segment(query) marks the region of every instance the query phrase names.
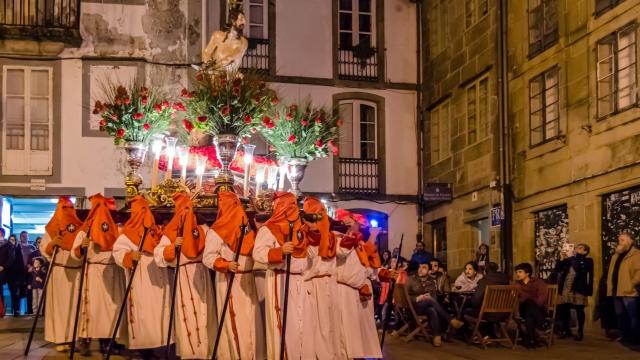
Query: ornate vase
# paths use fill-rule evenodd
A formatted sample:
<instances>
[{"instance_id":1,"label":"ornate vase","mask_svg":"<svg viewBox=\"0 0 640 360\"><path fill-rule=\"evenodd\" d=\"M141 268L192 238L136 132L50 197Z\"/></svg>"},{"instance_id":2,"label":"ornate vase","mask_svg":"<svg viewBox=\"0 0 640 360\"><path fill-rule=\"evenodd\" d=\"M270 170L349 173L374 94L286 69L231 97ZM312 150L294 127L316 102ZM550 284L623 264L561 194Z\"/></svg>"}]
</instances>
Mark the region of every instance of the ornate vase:
<instances>
[{"instance_id":1,"label":"ornate vase","mask_svg":"<svg viewBox=\"0 0 640 360\"><path fill-rule=\"evenodd\" d=\"M219 134L214 136L214 142L218 159L221 163L222 167L218 176L218 179L226 179L231 182L234 180L229 169L231 163L235 157L240 141L240 136L233 134Z\"/></svg>"},{"instance_id":2,"label":"ornate vase","mask_svg":"<svg viewBox=\"0 0 640 360\"><path fill-rule=\"evenodd\" d=\"M288 180L291 184L291 191L296 197L301 197L302 193L299 189L299 184L302 180L304 176L305 171L308 164L308 160L304 158L290 158L285 160L286 164L286 171Z\"/></svg>"},{"instance_id":3,"label":"ornate vase","mask_svg":"<svg viewBox=\"0 0 640 360\"><path fill-rule=\"evenodd\" d=\"M126 159L129 169L125 177L126 195L128 199L139 194L139 188L143 181L142 177L137 172L137 171L144 161L147 150L147 145L141 142L126 142L124 145L125 155L126 153Z\"/></svg>"}]
</instances>

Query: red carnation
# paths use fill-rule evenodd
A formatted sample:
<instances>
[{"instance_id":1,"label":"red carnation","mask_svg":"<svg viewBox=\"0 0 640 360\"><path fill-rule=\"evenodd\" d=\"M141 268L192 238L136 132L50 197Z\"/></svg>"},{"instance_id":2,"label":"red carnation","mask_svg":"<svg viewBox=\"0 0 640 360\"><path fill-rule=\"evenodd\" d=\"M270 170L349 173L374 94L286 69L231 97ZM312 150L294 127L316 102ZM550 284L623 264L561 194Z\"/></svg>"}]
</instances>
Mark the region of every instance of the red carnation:
<instances>
[{"instance_id":1,"label":"red carnation","mask_svg":"<svg viewBox=\"0 0 640 360\"><path fill-rule=\"evenodd\" d=\"M191 132L192 131L194 127L192 123L186 119L184 119L183 118L182 123L185 129L189 132Z\"/></svg>"},{"instance_id":2,"label":"red carnation","mask_svg":"<svg viewBox=\"0 0 640 360\"><path fill-rule=\"evenodd\" d=\"M258 132L257 131L257 128L253 127L252 129L251 127L251 132L254 133Z\"/></svg>"},{"instance_id":3,"label":"red carnation","mask_svg":"<svg viewBox=\"0 0 640 360\"><path fill-rule=\"evenodd\" d=\"M301 123L303 126L307 126L309 124L308 120L304 119L303 120L302 118Z\"/></svg>"},{"instance_id":4,"label":"red carnation","mask_svg":"<svg viewBox=\"0 0 640 360\"><path fill-rule=\"evenodd\" d=\"M289 107L289 111L292 113L296 112L298 107L298 106L294 104Z\"/></svg>"},{"instance_id":5,"label":"red carnation","mask_svg":"<svg viewBox=\"0 0 640 360\"><path fill-rule=\"evenodd\" d=\"M315 121L317 124L321 124L322 123L322 119L319 117L315 119Z\"/></svg>"},{"instance_id":6,"label":"red carnation","mask_svg":"<svg viewBox=\"0 0 640 360\"><path fill-rule=\"evenodd\" d=\"M153 108L154 106L154 108L157 112L161 112L163 108L162 107L161 105L156 103L157 104L154 104Z\"/></svg>"},{"instance_id":7,"label":"red carnation","mask_svg":"<svg viewBox=\"0 0 640 360\"><path fill-rule=\"evenodd\" d=\"M106 120L102 119L101 119L99 123L100 127L105 127L107 123Z\"/></svg>"},{"instance_id":8,"label":"red carnation","mask_svg":"<svg viewBox=\"0 0 640 360\"><path fill-rule=\"evenodd\" d=\"M271 101L273 105L275 105L279 104L279 99L277 97L273 97Z\"/></svg>"},{"instance_id":9,"label":"red carnation","mask_svg":"<svg viewBox=\"0 0 640 360\"><path fill-rule=\"evenodd\" d=\"M119 128L116 132L116 136L120 138L122 138L125 134L125 129L121 128Z\"/></svg>"},{"instance_id":10,"label":"red carnation","mask_svg":"<svg viewBox=\"0 0 640 360\"><path fill-rule=\"evenodd\" d=\"M112 120L114 121L118 121L118 116L116 114L112 114L111 117Z\"/></svg>"},{"instance_id":11,"label":"red carnation","mask_svg":"<svg viewBox=\"0 0 640 360\"><path fill-rule=\"evenodd\" d=\"M148 131L150 128L151 127L149 123L144 123L143 125L143 129L146 131Z\"/></svg>"},{"instance_id":12,"label":"red carnation","mask_svg":"<svg viewBox=\"0 0 640 360\"><path fill-rule=\"evenodd\" d=\"M242 82L242 78L238 77L234 79L232 84L233 84L234 87L238 87L240 86Z\"/></svg>"},{"instance_id":13,"label":"red carnation","mask_svg":"<svg viewBox=\"0 0 640 360\"><path fill-rule=\"evenodd\" d=\"M315 145L319 148L321 148L323 145L323 143L321 139L318 139L315 143Z\"/></svg>"},{"instance_id":14,"label":"red carnation","mask_svg":"<svg viewBox=\"0 0 640 360\"><path fill-rule=\"evenodd\" d=\"M248 144L249 142L249 138L247 137L243 137L242 140L242 144Z\"/></svg>"},{"instance_id":15,"label":"red carnation","mask_svg":"<svg viewBox=\"0 0 640 360\"><path fill-rule=\"evenodd\" d=\"M141 103L144 105L147 105L148 104L148 100L147 96L143 96L141 99Z\"/></svg>"},{"instance_id":16,"label":"red carnation","mask_svg":"<svg viewBox=\"0 0 640 360\"><path fill-rule=\"evenodd\" d=\"M201 73L197 73L195 79L198 81L202 81L203 79L203 77Z\"/></svg>"},{"instance_id":17,"label":"red carnation","mask_svg":"<svg viewBox=\"0 0 640 360\"><path fill-rule=\"evenodd\" d=\"M252 119L250 115L245 115L244 120L245 124L250 124L252 121Z\"/></svg>"},{"instance_id":18,"label":"red carnation","mask_svg":"<svg viewBox=\"0 0 640 360\"><path fill-rule=\"evenodd\" d=\"M292 120L293 117L291 113L288 113L285 117L286 120Z\"/></svg>"},{"instance_id":19,"label":"red carnation","mask_svg":"<svg viewBox=\"0 0 640 360\"><path fill-rule=\"evenodd\" d=\"M149 92L148 88L147 88L143 86L144 87L141 87L139 92L141 96L145 96L144 97L148 96Z\"/></svg>"},{"instance_id":20,"label":"red carnation","mask_svg":"<svg viewBox=\"0 0 640 360\"><path fill-rule=\"evenodd\" d=\"M237 97L238 96L240 95L240 88L238 87L233 87L232 91L233 95Z\"/></svg>"},{"instance_id":21,"label":"red carnation","mask_svg":"<svg viewBox=\"0 0 640 360\"><path fill-rule=\"evenodd\" d=\"M127 98L124 99L124 104L129 105L131 103L131 99L127 97Z\"/></svg>"},{"instance_id":22,"label":"red carnation","mask_svg":"<svg viewBox=\"0 0 640 360\"><path fill-rule=\"evenodd\" d=\"M178 102L173 104L173 109L176 111L186 111L186 109L183 103L182 102Z\"/></svg>"},{"instance_id":23,"label":"red carnation","mask_svg":"<svg viewBox=\"0 0 640 360\"><path fill-rule=\"evenodd\" d=\"M169 107L169 102L165 100L162 104L162 107L165 108Z\"/></svg>"},{"instance_id":24,"label":"red carnation","mask_svg":"<svg viewBox=\"0 0 640 360\"><path fill-rule=\"evenodd\" d=\"M192 97L190 92L185 88L184 87L181 91L181 97L190 98Z\"/></svg>"},{"instance_id":25,"label":"red carnation","mask_svg":"<svg viewBox=\"0 0 640 360\"><path fill-rule=\"evenodd\" d=\"M336 124L337 124L338 127L341 127L344 123L345 122L341 119L338 119Z\"/></svg>"},{"instance_id":26,"label":"red carnation","mask_svg":"<svg viewBox=\"0 0 640 360\"><path fill-rule=\"evenodd\" d=\"M290 143L292 143L296 141L296 136L292 134L292 135L289 136L288 141Z\"/></svg>"},{"instance_id":27,"label":"red carnation","mask_svg":"<svg viewBox=\"0 0 640 360\"><path fill-rule=\"evenodd\" d=\"M133 115L134 120L141 120L144 116L143 114L138 112Z\"/></svg>"},{"instance_id":28,"label":"red carnation","mask_svg":"<svg viewBox=\"0 0 640 360\"><path fill-rule=\"evenodd\" d=\"M229 115L230 111L230 107L226 105L221 108L220 113L224 116L225 116Z\"/></svg>"},{"instance_id":29,"label":"red carnation","mask_svg":"<svg viewBox=\"0 0 640 360\"><path fill-rule=\"evenodd\" d=\"M122 103L121 99L118 97L116 97L115 100L115 104L117 105L121 105Z\"/></svg>"},{"instance_id":30,"label":"red carnation","mask_svg":"<svg viewBox=\"0 0 640 360\"><path fill-rule=\"evenodd\" d=\"M207 121L207 116L203 115L197 117L197 121L203 123Z\"/></svg>"}]
</instances>

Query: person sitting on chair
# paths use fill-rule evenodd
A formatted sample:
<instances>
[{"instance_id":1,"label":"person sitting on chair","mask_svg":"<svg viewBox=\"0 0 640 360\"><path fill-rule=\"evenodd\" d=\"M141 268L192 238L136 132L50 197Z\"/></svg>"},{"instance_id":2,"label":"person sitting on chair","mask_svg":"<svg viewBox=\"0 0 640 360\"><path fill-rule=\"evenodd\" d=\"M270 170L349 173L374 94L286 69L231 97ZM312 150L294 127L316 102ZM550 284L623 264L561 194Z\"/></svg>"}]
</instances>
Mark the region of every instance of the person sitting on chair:
<instances>
[{"instance_id":1,"label":"person sitting on chair","mask_svg":"<svg viewBox=\"0 0 640 360\"><path fill-rule=\"evenodd\" d=\"M519 303L519 312L521 320L525 322L524 346L528 348L534 348L537 346L536 335L536 328L545 328L547 324L545 320L547 311L546 307L547 297L547 285L543 280L532 277L533 269L531 264L527 263L520 263L515 268L516 285L518 289Z\"/></svg>"},{"instance_id":2,"label":"person sitting on chair","mask_svg":"<svg viewBox=\"0 0 640 360\"><path fill-rule=\"evenodd\" d=\"M410 301L414 304L416 311L418 315L426 315L429 319L430 326L433 334L433 345L437 347L441 346L441 325L442 321L446 321L452 327L456 329L460 328L463 324L461 321L451 317L438 302L436 298L437 286L435 281L432 277L428 276L429 268L429 264L421 264L416 274L410 276L406 286L410 297Z\"/></svg>"}]
</instances>

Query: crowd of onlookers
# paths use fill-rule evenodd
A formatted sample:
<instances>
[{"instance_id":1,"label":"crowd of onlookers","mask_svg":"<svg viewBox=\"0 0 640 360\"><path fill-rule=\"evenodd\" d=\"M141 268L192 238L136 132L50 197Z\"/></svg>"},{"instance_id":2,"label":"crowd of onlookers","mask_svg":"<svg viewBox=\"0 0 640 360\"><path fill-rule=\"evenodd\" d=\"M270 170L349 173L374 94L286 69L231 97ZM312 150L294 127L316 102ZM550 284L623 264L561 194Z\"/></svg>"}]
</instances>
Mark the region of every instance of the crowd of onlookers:
<instances>
[{"instance_id":1,"label":"crowd of onlookers","mask_svg":"<svg viewBox=\"0 0 640 360\"><path fill-rule=\"evenodd\" d=\"M444 335L469 335L470 326L465 326L465 317L478 316L488 285L513 285L518 295L514 324L518 327L522 346L533 348L541 345L540 336L554 331L556 338L583 341L587 307L596 287L596 300L591 308L594 320L600 320L602 327L610 338L629 344L638 344L640 340L640 253L630 232L624 232L619 235L618 244L599 285L594 279L594 261L589 257L590 249L587 244L577 244L574 248L563 249L552 276L543 280L534 276L534 267L528 263L522 263L515 266L512 275L499 270L499 266L490 260L488 246L484 244L479 247L474 260L466 263L462 272L455 280L451 280L444 265L424 248L424 244L419 242L411 258L407 260L398 255L398 248L392 252L386 251L382 254L383 267L397 269L399 273L396 281L406 294L405 298L411 302L417 314L427 317L433 345L440 346ZM386 314L391 313L389 322L397 329L412 317L394 313L405 311L399 306L388 307L389 284L380 283L377 293L377 317L384 323ZM485 339L495 338L497 325L500 320L482 322L481 332ZM549 288L552 284L557 285L557 300L549 302ZM550 304L555 304L555 319L551 317ZM395 301L403 295L396 292L394 297Z\"/></svg>"},{"instance_id":2,"label":"crowd of onlookers","mask_svg":"<svg viewBox=\"0 0 640 360\"><path fill-rule=\"evenodd\" d=\"M20 232L18 239L14 233L7 237L4 229L0 227L0 291L0 318L6 314L15 316L26 315L33 315L37 310L40 299L42 295L44 282L46 277L47 265L46 260L40 255L39 246L41 238L37 237L32 244L29 240L29 234L25 231ZM10 306L4 302L5 284L9 294ZM21 315L21 301L26 298L26 310Z\"/></svg>"}]
</instances>

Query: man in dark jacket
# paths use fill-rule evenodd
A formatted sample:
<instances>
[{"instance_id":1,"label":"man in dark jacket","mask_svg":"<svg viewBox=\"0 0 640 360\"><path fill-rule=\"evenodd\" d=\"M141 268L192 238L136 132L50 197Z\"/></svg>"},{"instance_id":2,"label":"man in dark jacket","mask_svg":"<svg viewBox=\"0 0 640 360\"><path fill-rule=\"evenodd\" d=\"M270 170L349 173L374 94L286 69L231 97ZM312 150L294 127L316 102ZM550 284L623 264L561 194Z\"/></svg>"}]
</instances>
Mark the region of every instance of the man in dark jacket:
<instances>
[{"instance_id":1,"label":"man in dark jacket","mask_svg":"<svg viewBox=\"0 0 640 360\"><path fill-rule=\"evenodd\" d=\"M14 251L5 238L5 229L0 227L0 289L7 281L7 271L14 261L15 255Z\"/></svg>"},{"instance_id":2,"label":"man in dark jacket","mask_svg":"<svg viewBox=\"0 0 640 360\"><path fill-rule=\"evenodd\" d=\"M472 296L469 302L470 307L479 309L482 305L487 286L492 285L509 285L510 281L507 275L498 271L499 269L498 265L493 262L489 262L485 269L486 273L484 277L479 280L477 289Z\"/></svg>"},{"instance_id":3,"label":"man in dark jacket","mask_svg":"<svg viewBox=\"0 0 640 360\"><path fill-rule=\"evenodd\" d=\"M546 326L545 321L547 311L546 306L548 291L546 283L542 280L532 277L533 269L532 265L528 263L520 263L515 268L516 286L518 287L519 303L519 316L523 319L525 324L524 339L524 346L528 348L533 348L537 347L536 334L536 328L543 328Z\"/></svg>"},{"instance_id":4,"label":"man in dark jacket","mask_svg":"<svg viewBox=\"0 0 640 360\"><path fill-rule=\"evenodd\" d=\"M20 316L20 300L23 286L26 286L26 273L22 256L22 252L15 235L12 234L9 238L7 245L10 247L7 251L14 253L13 261L7 269L6 279L10 292L13 311L13 316Z\"/></svg>"},{"instance_id":5,"label":"man in dark jacket","mask_svg":"<svg viewBox=\"0 0 640 360\"><path fill-rule=\"evenodd\" d=\"M32 314L32 309L33 307L32 302L33 298L31 289L29 289L26 275L29 271L31 265L32 255L36 250L35 246L29 243L29 235L27 231L22 231L20 234L20 242L19 246L21 250L24 267L25 278L25 282L21 287L21 293L23 297L26 297L27 301L27 307L26 314Z\"/></svg>"}]
</instances>

